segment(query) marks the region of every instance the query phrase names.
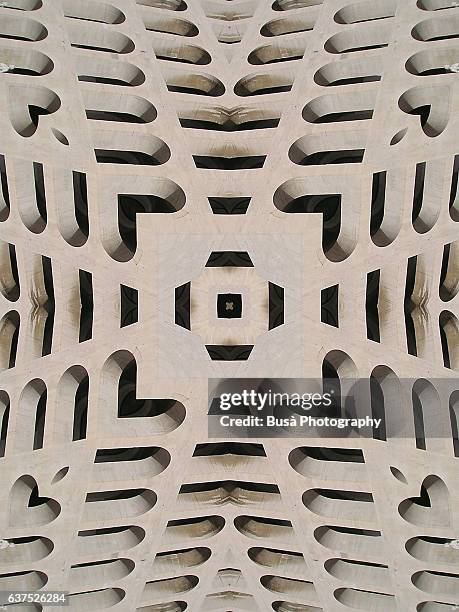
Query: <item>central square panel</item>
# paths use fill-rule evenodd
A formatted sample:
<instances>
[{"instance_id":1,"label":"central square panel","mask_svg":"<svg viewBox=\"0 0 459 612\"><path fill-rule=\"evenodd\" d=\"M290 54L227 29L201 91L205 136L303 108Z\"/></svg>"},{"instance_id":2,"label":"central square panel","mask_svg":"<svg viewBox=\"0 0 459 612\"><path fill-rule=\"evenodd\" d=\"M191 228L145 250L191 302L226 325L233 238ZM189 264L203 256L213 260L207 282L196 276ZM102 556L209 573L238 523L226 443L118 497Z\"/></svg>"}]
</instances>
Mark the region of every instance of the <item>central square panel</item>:
<instances>
[{"instance_id":1,"label":"central square panel","mask_svg":"<svg viewBox=\"0 0 459 612\"><path fill-rule=\"evenodd\" d=\"M218 318L242 318L242 294L236 294L228 293L226 294L217 294L217 314Z\"/></svg>"}]
</instances>

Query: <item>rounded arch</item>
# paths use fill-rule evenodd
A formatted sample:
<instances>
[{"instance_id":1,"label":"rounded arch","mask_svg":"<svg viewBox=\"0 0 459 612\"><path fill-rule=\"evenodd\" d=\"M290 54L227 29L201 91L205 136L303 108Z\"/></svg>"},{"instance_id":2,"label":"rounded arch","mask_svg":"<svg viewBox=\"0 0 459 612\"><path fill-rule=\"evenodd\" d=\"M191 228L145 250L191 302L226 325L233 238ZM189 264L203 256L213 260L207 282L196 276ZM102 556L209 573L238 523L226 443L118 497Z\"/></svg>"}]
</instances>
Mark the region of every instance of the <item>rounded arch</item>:
<instances>
[{"instance_id":1,"label":"rounded arch","mask_svg":"<svg viewBox=\"0 0 459 612\"><path fill-rule=\"evenodd\" d=\"M373 429L373 438L380 440L387 440L389 429L397 433L397 424L393 421L398 418L398 414L402 411L399 409L400 403L400 384L398 378L391 368L385 365L378 365L372 371L370 375L370 391L371 415L373 419L381 419L381 423L379 427Z\"/></svg>"},{"instance_id":2,"label":"rounded arch","mask_svg":"<svg viewBox=\"0 0 459 612\"><path fill-rule=\"evenodd\" d=\"M14 310L12 310L3 316L0 322L0 370L8 369L16 366L17 349L20 325L20 316L18 312Z\"/></svg>"},{"instance_id":3,"label":"rounded arch","mask_svg":"<svg viewBox=\"0 0 459 612\"><path fill-rule=\"evenodd\" d=\"M8 394L5 390L0 390L0 457L3 457L5 454L7 439L8 428L10 408L10 399Z\"/></svg>"},{"instance_id":4,"label":"rounded arch","mask_svg":"<svg viewBox=\"0 0 459 612\"><path fill-rule=\"evenodd\" d=\"M457 294L459 290L459 239L444 246L442 266L439 287L439 294L440 298L443 302L447 302L453 299Z\"/></svg>"},{"instance_id":5,"label":"rounded arch","mask_svg":"<svg viewBox=\"0 0 459 612\"><path fill-rule=\"evenodd\" d=\"M459 458L459 391L455 390L451 395L449 401L450 422L453 448L454 456Z\"/></svg>"},{"instance_id":6,"label":"rounded arch","mask_svg":"<svg viewBox=\"0 0 459 612\"><path fill-rule=\"evenodd\" d=\"M14 438L15 450L17 453L26 452L42 448L44 442L46 409L47 399L47 387L44 381L39 378L35 378L25 386L19 398L17 417L15 422L17 425Z\"/></svg>"},{"instance_id":7,"label":"rounded arch","mask_svg":"<svg viewBox=\"0 0 459 612\"><path fill-rule=\"evenodd\" d=\"M273 94L290 91L292 87L295 75L291 68L287 68L283 71L270 71L269 74L251 74L243 77L234 85L234 92L237 96L246 97L269 94Z\"/></svg>"},{"instance_id":8,"label":"rounded arch","mask_svg":"<svg viewBox=\"0 0 459 612\"><path fill-rule=\"evenodd\" d=\"M449 311L443 310L439 316L439 322L440 334L443 358L443 363L446 368L455 370L459 369L459 322L455 315Z\"/></svg>"},{"instance_id":9,"label":"rounded arch","mask_svg":"<svg viewBox=\"0 0 459 612\"><path fill-rule=\"evenodd\" d=\"M338 417L345 414L354 415L357 407L356 402L356 390L355 386L358 372L356 365L350 356L342 350L337 349L333 349L326 354L322 362L322 371L323 393L329 393L333 399L333 402L329 409L328 415Z\"/></svg>"},{"instance_id":10,"label":"rounded arch","mask_svg":"<svg viewBox=\"0 0 459 612\"><path fill-rule=\"evenodd\" d=\"M17 264L16 251L14 245L0 239L0 293L9 301L14 302L18 300L20 295L20 285Z\"/></svg>"},{"instance_id":11,"label":"rounded arch","mask_svg":"<svg viewBox=\"0 0 459 612\"><path fill-rule=\"evenodd\" d=\"M430 438L443 438L445 434L448 435L448 427L443 413L442 406L439 394L432 383L426 379L422 378L415 381L412 387L412 403L415 435L416 439L416 448L425 450L431 445L426 441Z\"/></svg>"},{"instance_id":12,"label":"rounded arch","mask_svg":"<svg viewBox=\"0 0 459 612\"><path fill-rule=\"evenodd\" d=\"M86 438L87 428L88 395L89 391L89 376L87 371L82 365L73 365L65 371L60 380L57 387L57 407L55 421L55 436L60 443L65 443Z\"/></svg>"},{"instance_id":13,"label":"rounded arch","mask_svg":"<svg viewBox=\"0 0 459 612\"><path fill-rule=\"evenodd\" d=\"M346 5L336 13L334 17L334 22L341 24L351 24L363 22L367 23L374 20L386 19L395 16L396 4L396 0L359 0L361 1Z\"/></svg>"}]
</instances>

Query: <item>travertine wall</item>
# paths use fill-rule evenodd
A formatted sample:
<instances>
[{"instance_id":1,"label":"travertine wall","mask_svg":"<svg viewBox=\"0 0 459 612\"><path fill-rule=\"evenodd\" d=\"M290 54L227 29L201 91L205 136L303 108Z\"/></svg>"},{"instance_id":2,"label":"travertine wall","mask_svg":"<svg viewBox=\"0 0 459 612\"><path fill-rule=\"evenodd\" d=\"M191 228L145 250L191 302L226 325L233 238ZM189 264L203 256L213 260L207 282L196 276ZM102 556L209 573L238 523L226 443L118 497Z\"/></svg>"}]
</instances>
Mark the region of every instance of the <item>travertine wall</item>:
<instances>
[{"instance_id":1,"label":"travertine wall","mask_svg":"<svg viewBox=\"0 0 459 612\"><path fill-rule=\"evenodd\" d=\"M447 611L459 606L458 430L459 392L445 395L437 380L456 378L458 369L459 204L457 131L459 2L446 0L215 0L8 0L0 6L0 204L1 406L0 478L4 501L0 513L0 590L68 590L71 610L92 611L113 608L128 612L234 612ZM405 435L372 440L281 439L209 440L207 433L207 378L322 377L371 377L368 402L383 396L388 421L404 415ZM219 317L217 295L241 295L242 317ZM388 384L399 384L397 395L387 393Z\"/></svg>"}]
</instances>

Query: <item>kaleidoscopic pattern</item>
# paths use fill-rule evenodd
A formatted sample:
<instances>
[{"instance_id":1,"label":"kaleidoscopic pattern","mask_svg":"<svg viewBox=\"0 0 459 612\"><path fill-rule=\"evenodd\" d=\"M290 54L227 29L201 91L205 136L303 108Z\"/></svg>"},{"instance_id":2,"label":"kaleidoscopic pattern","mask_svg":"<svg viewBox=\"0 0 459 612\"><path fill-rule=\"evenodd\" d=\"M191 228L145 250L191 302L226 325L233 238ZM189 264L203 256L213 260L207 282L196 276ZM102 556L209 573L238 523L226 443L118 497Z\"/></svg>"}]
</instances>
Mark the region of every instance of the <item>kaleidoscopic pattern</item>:
<instances>
[{"instance_id":1,"label":"kaleidoscopic pattern","mask_svg":"<svg viewBox=\"0 0 459 612\"><path fill-rule=\"evenodd\" d=\"M8 0L0 3L0 475L4 501L0 513L0 591L68 590L71 610L90 612L113 608L125 612L345 612L443 612L459 608L459 485L457 463L459 455L459 235L458 145L459 2L451 0ZM207 379L232 378L331 378L344 387L348 378L369 379L367 402L376 414L383 409L389 426L371 439L214 439L207 436ZM20 604L10 609L40 611L40 604ZM400 415L408 426L393 436Z\"/></svg>"}]
</instances>

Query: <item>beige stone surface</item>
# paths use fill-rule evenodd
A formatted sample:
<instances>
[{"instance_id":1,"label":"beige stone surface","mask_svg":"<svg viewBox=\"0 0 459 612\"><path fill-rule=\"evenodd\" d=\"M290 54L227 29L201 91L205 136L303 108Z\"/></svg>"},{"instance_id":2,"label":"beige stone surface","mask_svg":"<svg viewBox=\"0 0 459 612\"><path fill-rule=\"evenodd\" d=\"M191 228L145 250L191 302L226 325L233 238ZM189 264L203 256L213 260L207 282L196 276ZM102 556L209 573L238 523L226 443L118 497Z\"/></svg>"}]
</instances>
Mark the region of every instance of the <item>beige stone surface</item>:
<instances>
[{"instance_id":1,"label":"beige stone surface","mask_svg":"<svg viewBox=\"0 0 459 612\"><path fill-rule=\"evenodd\" d=\"M459 384L458 300L459 274L458 105L459 3L450 0L77 0L8 0L0 3L0 485L0 590L69 591L71 610L93 612L113 608L125 612L345 612L442 612L459 608ZM207 379L321 377L325 371L341 380L372 377L372 394L384 394L389 436L381 439L209 439L207 427ZM242 294L242 318L220 318L216 310L217 294ZM273 324L275 287L283 289L283 319ZM226 346L252 347L236 359ZM32 605L12 606L12 610L42 610ZM231 266L217 258L230 251ZM393 434L403 419L404 435Z\"/></svg>"}]
</instances>

